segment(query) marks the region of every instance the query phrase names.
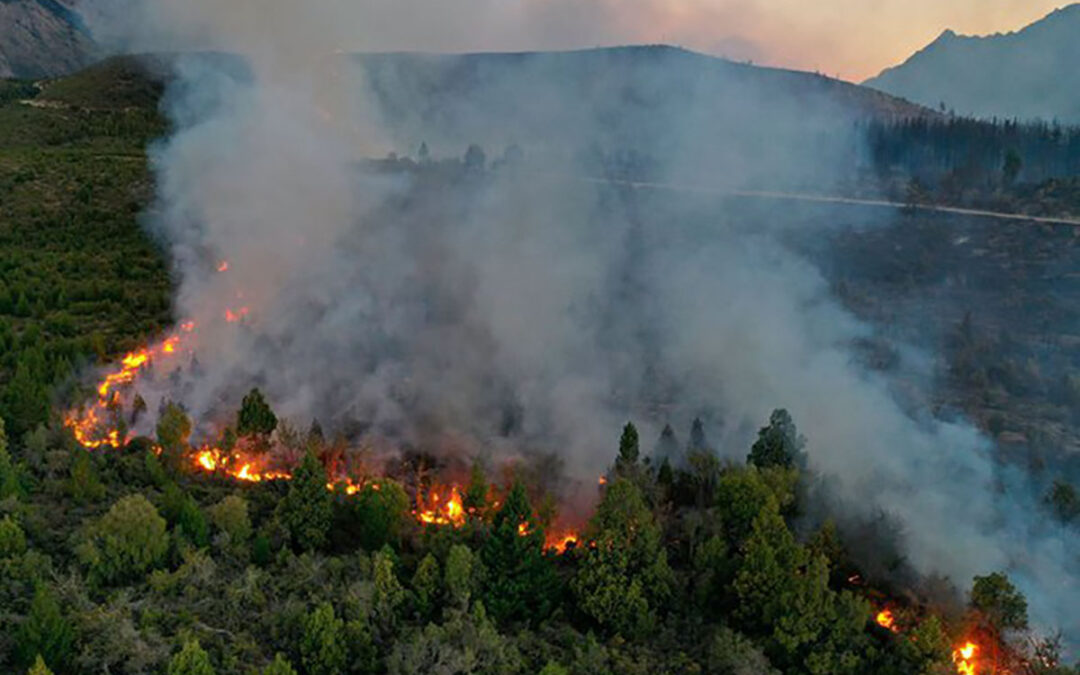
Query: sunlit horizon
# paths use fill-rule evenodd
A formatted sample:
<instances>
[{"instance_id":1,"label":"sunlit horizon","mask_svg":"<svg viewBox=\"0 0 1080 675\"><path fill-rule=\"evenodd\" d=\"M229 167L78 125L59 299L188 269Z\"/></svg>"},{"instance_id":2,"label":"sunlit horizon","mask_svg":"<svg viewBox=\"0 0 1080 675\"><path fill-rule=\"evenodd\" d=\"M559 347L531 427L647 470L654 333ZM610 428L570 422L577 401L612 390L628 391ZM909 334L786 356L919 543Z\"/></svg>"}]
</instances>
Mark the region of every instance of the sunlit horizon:
<instances>
[{"instance_id":1,"label":"sunlit horizon","mask_svg":"<svg viewBox=\"0 0 1080 675\"><path fill-rule=\"evenodd\" d=\"M814 71L858 83L904 61L948 29L968 36L1018 31L1068 3L1055 0L882 0L870 4L862 0L832 0L811 5L800 0L520 0L511 4L489 0L464 0L454 3L436 3L429 0L381 0L369 8L365 27L350 34L348 47L371 51L412 51L452 52L560 50L631 44L670 44L717 56L764 65ZM423 22L399 20L405 15L429 17Z\"/></svg>"}]
</instances>

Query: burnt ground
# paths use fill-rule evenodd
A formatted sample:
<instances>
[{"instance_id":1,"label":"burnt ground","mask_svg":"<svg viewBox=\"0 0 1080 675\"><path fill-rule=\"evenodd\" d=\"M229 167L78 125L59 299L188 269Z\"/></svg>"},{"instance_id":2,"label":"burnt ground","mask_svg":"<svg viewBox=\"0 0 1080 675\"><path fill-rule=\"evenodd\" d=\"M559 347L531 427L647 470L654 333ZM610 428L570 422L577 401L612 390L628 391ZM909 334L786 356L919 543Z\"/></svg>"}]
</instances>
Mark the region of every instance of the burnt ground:
<instances>
[{"instance_id":1,"label":"burnt ground","mask_svg":"<svg viewBox=\"0 0 1080 675\"><path fill-rule=\"evenodd\" d=\"M815 261L846 307L876 328L878 337L858 347L870 366L904 377L898 345L913 345L931 357L928 381L912 381L939 415L963 414L995 438L1003 460L1080 476L1080 228L1003 222L995 219L936 214L873 213L869 210L800 209L788 213L788 235L794 246Z\"/></svg>"}]
</instances>

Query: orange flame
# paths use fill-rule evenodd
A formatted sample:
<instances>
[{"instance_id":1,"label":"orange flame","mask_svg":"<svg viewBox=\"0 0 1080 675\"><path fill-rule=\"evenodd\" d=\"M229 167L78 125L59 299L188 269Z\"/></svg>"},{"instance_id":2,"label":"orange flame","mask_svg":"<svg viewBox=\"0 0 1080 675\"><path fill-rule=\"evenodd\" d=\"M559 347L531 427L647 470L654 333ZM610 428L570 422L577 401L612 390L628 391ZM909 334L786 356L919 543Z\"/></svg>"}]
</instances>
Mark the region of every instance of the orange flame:
<instances>
[{"instance_id":1,"label":"orange flame","mask_svg":"<svg viewBox=\"0 0 1080 675\"><path fill-rule=\"evenodd\" d=\"M417 507L414 513L419 522L431 525L449 525L457 528L464 525L466 518L458 487L452 486L449 499L444 503L440 503L441 499L437 488L432 490L426 504L422 495L417 494Z\"/></svg>"},{"instance_id":2,"label":"orange flame","mask_svg":"<svg viewBox=\"0 0 1080 675\"><path fill-rule=\"evenodd\" d=\"M216 451L208 449L204 449L197 453L195 460L198 465L199 466L207 471L215 471L218 467L220 463L220 459Z\"/></svg>"},{"instance_id":3,"label":"orange flame","mask_svg":"<svg viewBox=\"0 0 1080 675\"><path fill-rule=\"evenodd\" d=\"M895 622L895 618L892 611L888 609L885 609L877 613L875 620L878 625L895 633L900 633L899 628Z\"/></svg>"},{"instance_id":4,"label":"orange flame","mask_svg":"<svg viewBox=\"0 0 1080 675\"><path fill-rule=\"evenodd\" d=\"M97 388L97 400L84 408L70 411L64 416L64 425L69 428L80 445L89 449L98 449L103 447L120 448L129 440L127 436L122 437L111 417L120 400L121 391L136 380L154 361L175 356L181 349L181 335L172 335L155 345L130 352L122 358L118 367L106 374ZM188 333L194 330L194 322L182 324L181 329Z\"/></svg>"},{"instance_id":5,"label":"orange flame","mask_svg":"<svg viewBox=\"0 0 1080 675\"><path fill-rule=\"evenodd\" d=\"M217 267L217 272L225 272L229 270L229 262L226 260L221 260Z\"/></svg>"},{"instance_id":6,"label":"orange flame","mask_svg":"<svg viewBox=\"0 0 1080 675\"><path fill-rule=\"evenodd\" d=\"M559 534L549 534L546 538L545 545L545 549L554 550L559 554L563 554L570 548L577 545L578 541L578 535L573 532Z\"/></svg>"},{"instance_id":7,"label":"orange flame","mask_svg":"<svg viewBox=\"0 0 1080 675\"><path fill-rule=\"evenodd\" d=\"M958 675L976 675L978 665L976 659L979 649L978 645L969 641L952 652L952 658Z\"/></svg>"}]
</instances>

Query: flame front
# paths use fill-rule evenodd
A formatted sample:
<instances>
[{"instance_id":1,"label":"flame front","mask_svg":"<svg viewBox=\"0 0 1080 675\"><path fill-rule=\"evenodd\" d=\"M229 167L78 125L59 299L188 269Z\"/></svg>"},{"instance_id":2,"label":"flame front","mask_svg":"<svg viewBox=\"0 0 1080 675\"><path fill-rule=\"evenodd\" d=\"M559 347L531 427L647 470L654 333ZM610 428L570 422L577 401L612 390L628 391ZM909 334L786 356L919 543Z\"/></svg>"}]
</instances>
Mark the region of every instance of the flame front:
<instances>
[{"instance_id":1,"label":"flame front","mask_svg":"<svg viewBox=\"0 0 1080 675\"><path fill-rule=\"evenodd\" d=\"M126 444L129 439L127 435L121 433L115 420L110 420L121 405L120 397L124 389L135 382L154 362L177 356L181 347L181 335L175 334L154 345L128 353L121 359L118 369L106 374L96 389L97 397L94 402L80 409L70 411L65 415L64 422L82 446L89 449L98 449L104 447L119 448ZM181 325L181 332L190 333L194 330L194 323L189 322Z\"/></svg>"},{"instance_id":2,"label":"flame front","mask_svg":"<svg viewBox=\"0 0 1080 675\"><path fill-rule=\"evenodd\" d=\"M155 363L175 358L183 351L191 352L183 343L184 337L194 332L196 323L190 321L179 324L179 331L156 344L126 354L111 372L107 372L96 389L97 397L91 404L69 411L63 421L80 445L88 449L121 448L129 442L130 434L123 430L122 409L131 406L135 397L132 387ZM194 470L226 476L238 481L252 483L291 479L292 475L288 470L268 465L264 456L247 453L241 447L228 453L210 444L189 451L188 458ZM417 494L413 516L419 524L460 528L466 524L469 515L463 505L460 488L455 485L448 488L433 487L426 496L422 491ZM339 491L347 496L358 495L366 486L378 490L380 484L355 482L347 477L337 477L326 486L330 491ZM545 538L545 549L563 553L578 541L577 534L569 530L557 534L549 533ZM249 314L249 309L244 307L235 312L226 309L226 320L237 323ZM517 529L522 537L531 533L525 522ZM499 501L490 504L490 511L498 510Z\"/></svg>"}]
</instances>

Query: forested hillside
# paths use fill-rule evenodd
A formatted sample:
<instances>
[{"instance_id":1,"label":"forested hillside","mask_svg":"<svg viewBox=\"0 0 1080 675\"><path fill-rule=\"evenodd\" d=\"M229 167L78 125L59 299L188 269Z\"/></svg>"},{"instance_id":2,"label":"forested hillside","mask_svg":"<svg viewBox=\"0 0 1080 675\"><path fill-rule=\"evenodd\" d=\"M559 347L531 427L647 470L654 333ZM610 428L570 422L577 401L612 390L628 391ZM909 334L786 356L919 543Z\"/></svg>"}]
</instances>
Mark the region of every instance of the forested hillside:
<instances>
[{"instance_id":1,"label":"forested hillside","mask_svg":"<svg viewBox=\"0 0 1080 675\"><path fill-rule=\"evenodd\" d=\"M832 497L828 478L813 473L796 420L780 409L762 423L750 447L718 448L700 419L675 420L656 438L641 438L633 422L611 430L608 470L590 481L591 504L580 506L559 501L560 462L551 452L524 454L516 461L495 461L478 447L452 461L419 447L398 448L389 458L368 447L346 453L347 437L316 422L299 430L254 388L238 409L225 411L221 450L258 459L271 453L296 459L291 472L257 474L193 443L191 418L177 405L164 406L153 434L89 450L78 443L62 414L96 398L120 419L110 388L125 383L115 375L146 365L132 354L102 383L84 375L157 337L172 323L168 263L140 225L139 213L154 206L145 147L166 128L156 111L158 84L117 60L38 91L25 83L6 82L0 117L0 351L3 355L0 449L0 670L15 673L165 673L169 675L395 673L684 673L830 675L1003 672L1060 675L1079 672L1061 664L1059 643L1029 625L1026 600L1004 573L967 579L918 579L905 560L902 533L886 514L867 520L820 510ZM420 164L400 159L381 164L388 173L410 172L417 189L458 189L491 171L478 147L465 156ZM1075 491L1064 483L1048 503L1047 513L1074 523L1080 509Z\"/></svg>"}]
</instances>

